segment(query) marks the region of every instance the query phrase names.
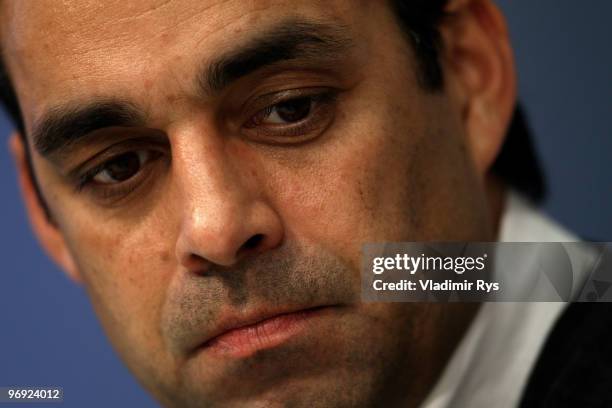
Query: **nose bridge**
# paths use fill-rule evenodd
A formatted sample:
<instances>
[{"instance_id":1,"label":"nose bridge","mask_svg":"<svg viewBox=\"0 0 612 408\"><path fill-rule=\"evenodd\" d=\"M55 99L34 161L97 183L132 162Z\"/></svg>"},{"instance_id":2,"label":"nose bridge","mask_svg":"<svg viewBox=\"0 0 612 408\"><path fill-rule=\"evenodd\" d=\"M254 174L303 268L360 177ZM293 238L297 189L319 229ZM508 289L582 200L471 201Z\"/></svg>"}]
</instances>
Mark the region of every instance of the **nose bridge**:
<instances>
[{"instance_id":1,"label":"nose bridge","mask_svg":"<svg viewBox=\"0 0 612 408\"><path fill-rule=\"evenodd\" d=\"M215 141L203 143L184 143L173 150L173 169L182 193L183 203L184 221L213 220L212 215L216 214L220 217L224 211L234 212L240 204L246 200L247 190L246 185L242 185L246 181L238 176L224 150L224 145Z\"/></svg>"},{"instance_id":2,"label":"nose bridge","mask_svg":"<svg viewBox=\"0 0 612 408\"><path fill-rule=\"evenodd\" d=\"M278 218L273 210L260 199L255 181L248 178L249 172L240 168L240 159L228 149L224 139L192 135L191 139L178 141L173 148L173 174L181 192L181 220L180 231L176 245L176 255L180 263L189 270L196 271L206 267L210 263L227 266L233 265L244 252L259 251L276 246L282 235Z\"/></svg>"}]
</instances>

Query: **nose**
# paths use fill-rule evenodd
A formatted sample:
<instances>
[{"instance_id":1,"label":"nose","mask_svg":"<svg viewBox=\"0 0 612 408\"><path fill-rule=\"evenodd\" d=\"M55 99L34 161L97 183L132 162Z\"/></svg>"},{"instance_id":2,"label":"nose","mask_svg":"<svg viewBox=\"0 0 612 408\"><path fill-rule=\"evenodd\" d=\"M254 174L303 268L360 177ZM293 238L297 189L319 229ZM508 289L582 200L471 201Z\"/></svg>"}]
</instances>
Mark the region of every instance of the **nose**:
<instances>
[{"instance_id":1,"label":"nose","mask_svg":"<svg viewBox=\"0 0 612 408\"><path fill-rule=\"evenodd\" d=\"M262 193L262 187L252 175L250 170L240 168L247 164L231 156L226 149L208 146L197 154L197 149L187 149L173 158L174 177L178 179L182 194L181 225L176 244L176 256L179 263L189 271L200 274L213 264L224 266L231 266L246 255L260 253L277 247L283 239L283 230L280 217Z\"/></svg>"}]
</instances>

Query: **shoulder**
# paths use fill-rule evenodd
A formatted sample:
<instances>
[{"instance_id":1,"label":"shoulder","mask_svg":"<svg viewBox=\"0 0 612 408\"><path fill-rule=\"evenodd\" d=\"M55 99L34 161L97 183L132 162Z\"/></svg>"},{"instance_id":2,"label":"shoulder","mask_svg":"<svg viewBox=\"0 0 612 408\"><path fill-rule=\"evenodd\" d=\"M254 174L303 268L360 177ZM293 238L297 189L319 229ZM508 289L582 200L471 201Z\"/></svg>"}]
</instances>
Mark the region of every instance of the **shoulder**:
<instances>
[{"instance_id":1,"label":"shoulder","mask_svg":"<svg viewBox=\"0 0 612 408\"><path fill-rule=\"evenodd\" d=\"M521 401L521 407L612 407L612 303L571 303L563 307L552 322L541 322L552 326L537 357L526 384ZM506 202L506 212L502 220L500 241L557 242L574 242L581 241L577 236L560 225L519 195L511 192ZM588 278L588 268L579 267L575 270L579 288ZM579 255L586 260L591 260L594 254L585 251ZM582 266L593 263L585 261ZM577 248L588 248L578 244Z\"/></svg>"},{"instance_id":2,"label":"shoulder","mask_svg":"<svg viewBox=\"0 0 612 408\"><path fill-rule=\"evenodd\" d=\"M612 407L612 303L574 303L568 306L556 323L550 334L530 376L521 403L521 407Z\"/></svg>"}]
</instances>

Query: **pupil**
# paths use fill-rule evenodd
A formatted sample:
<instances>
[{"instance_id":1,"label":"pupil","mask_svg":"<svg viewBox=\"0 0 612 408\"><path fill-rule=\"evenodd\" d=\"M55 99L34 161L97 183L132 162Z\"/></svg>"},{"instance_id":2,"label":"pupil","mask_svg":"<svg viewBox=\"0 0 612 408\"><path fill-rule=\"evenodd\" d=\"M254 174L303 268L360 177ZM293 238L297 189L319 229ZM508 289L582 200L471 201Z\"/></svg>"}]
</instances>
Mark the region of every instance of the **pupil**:
<instances>
[{"instance_id":1,"label":"pupil","mask_svg":"<svg viewBox=\"0 0 612 408\"><path fill-rule=\"evenodd\" d=\"M126 180L130 178L138 172L140 168L140 161L139 156L135 153L127 153L120 156L113 160L107 165L105 170L107 171L110 177L117 181L122 181Z\"/></svg>"},{"instance_id":2,"label":"pupil","mask_svg":"<svg viewBox=\"0 0 612 408\"><path fill-rule=\"evenodd\" d=\"M288 122L296 122L301 120L307 117L310 112L311 108L311 100L308 98L299 98L280 103L277 107L277 113L282 120Z\"/></svg>"}]
</instances>

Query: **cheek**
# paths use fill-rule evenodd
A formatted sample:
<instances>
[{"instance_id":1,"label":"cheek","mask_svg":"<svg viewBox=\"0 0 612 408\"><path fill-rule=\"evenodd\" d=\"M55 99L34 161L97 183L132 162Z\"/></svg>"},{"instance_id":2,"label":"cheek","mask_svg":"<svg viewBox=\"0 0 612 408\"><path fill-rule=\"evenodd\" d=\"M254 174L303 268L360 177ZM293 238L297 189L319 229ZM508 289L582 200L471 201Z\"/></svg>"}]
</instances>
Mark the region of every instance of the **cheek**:
<instances>
[{"instance_id":1,"label":"cheek","mask_svg":"<svg viewBox=\"0 0 612 408\"><path fill-rule=\"evenodd\" d=\"M423 115L417 106L406 107L393 104L393 100L420 99L405 97L416 92L406 85L395 92L405 94L401 98L388 90L371 84L365 84L351 91L343 100L342 108L330 129L312 145L304 148L297 153L291 151L291 160L282 160L272 157L266 162L274 164L274 169L269 173L275 175L272 195L285 223L288 235L335 248L341 247L349 253L358 253L363 243L380 240L395 240L406 237L411 228L412 219L408 217L407 194L410 185L423 184L418 178L423 174L410 171L414 153L425 140L423 132Z\"/></svg>"},{"instance_id":2,"label":"cheek","mask_svg":"<svg viewBox=\"0 0 612 408\"><path fill-rule=\"evenodd\" d=\"M131 361L140 361L131 368L141 370L145 365L156 363L160 368L165 367L162 340L158 329L163 301L174 266L168 243L159 237L169 237L162 232L171 230L164 223L154 222L160 218L149 215L136 224L117 226L103 217L93 217L90 212L79 211L75 209L71 214L70 222L63 224L68 244L83 277L85 286L98 316L111 341L131 367Z\"/></svg>"},{"instance_id":3,"label":"cheek","mask_svg":"<svg viewBox=\"0 0 612 408\"><path fill-rule=\"evenodd\" d=\"M359 121L340 123L326 141L317 147L319 153L299 162L307 164L287 170L277 170L276 174L282 174L275 194L280 197L276 205L280 208L289 234L336 250L357 265L362 245L367 242L443 240L482 237L482 227L486 224L480 216L486 212L482 206L477 183L458 132L451 122L441 123L437 118L449 116L441 104L425 102L419 106L404 107L395 105L386 99L362 107ZM378 100L372 97L363 100Z\"/></svg>"}]
</instances>

